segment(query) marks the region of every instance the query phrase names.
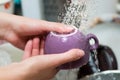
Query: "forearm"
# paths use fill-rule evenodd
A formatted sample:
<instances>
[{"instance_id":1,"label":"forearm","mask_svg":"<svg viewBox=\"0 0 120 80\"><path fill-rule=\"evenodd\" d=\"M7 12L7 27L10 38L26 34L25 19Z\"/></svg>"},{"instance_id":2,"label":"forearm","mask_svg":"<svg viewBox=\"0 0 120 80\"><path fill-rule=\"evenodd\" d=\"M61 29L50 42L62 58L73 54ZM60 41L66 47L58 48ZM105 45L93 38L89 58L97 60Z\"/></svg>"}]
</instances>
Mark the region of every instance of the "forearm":
<instances>
[{"instance_id":1,"label":"forearm","mask_svg":"<svg viewBox=\"0 0 120 80\"><path fill-rule=\"evenodd\" d=\"M7 69L3 68L0 68L0 80L11 80L10 77L10 75L8 74L12 73L5 70Z\"/></svg>"},{"instance_id":2,"label":"forearm","mask_svg":"<svg viewBox=\"0 0 120 80\"><path fill-rule=\"evenodd\" d=\"M24 80L22 75L23 75L24 72L22 72L21 67L19 64L11 64L9 65L4 67L0 67L0 80Z\"/></svg>"},{"instance_id":3,"label":"forearm","mask_svg":"<svg viewBox=\"0 0 120 80\"><path fill-rule=\"evenodd\" d=\"M16 80L14 75L15 73L9 71L12 71L6 68L2 67L0 69L0 80Z\"/></svg>"},{"instance_id":4,"label":"forearm","mask_svg":"<svg viewBox=\"0 0 120 80\"><path fill-rule=\"evenodd\" d=\"M8 33L12 33L12 31L17 33L15 34L19 33L22 33L23 29L24 30L24 27L25 29L25 30L29 30L30 29L31 31L34 30L34 25L36 27L37 26L36 30L38 28L40 28L36 25L43 26L43 23L45 26L46 23L50 23L45 21L40 20L36 20L28 18L22 17L23 16L18 16L10 14L0 12L0 39L6 39L6 37L10 34ZM30 27L28 28L26 28L25 27L26 27ZM35 30L34 32L36 32Z\"/></svg>"},{"instance_id":5,"label":"forearm","mask_svg":"<svg viewBox=\"0 0 120 80\"><path fill-rule=\"evenodd\" d=\"M12 26L10 22L10 18L7 14L3 13L0 12L0 39L4 39L4 36L7 36L8 31L10 31L11 27Z\"/></svg>"}]
</instances>

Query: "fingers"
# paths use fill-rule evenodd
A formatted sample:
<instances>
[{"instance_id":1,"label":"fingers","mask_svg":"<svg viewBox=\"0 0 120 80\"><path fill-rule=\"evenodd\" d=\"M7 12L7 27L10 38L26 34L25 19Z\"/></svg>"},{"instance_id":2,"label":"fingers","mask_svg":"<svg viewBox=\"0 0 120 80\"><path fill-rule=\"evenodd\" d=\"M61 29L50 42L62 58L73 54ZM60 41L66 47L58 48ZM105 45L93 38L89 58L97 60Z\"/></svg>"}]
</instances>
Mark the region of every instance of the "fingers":
<instances>
[{"instance_id":1,"label":"fingers","mask_svg":"<svg viewBox=\"0 0 120 80\"><path fill-rule=\"evenodd\" d=\"M74 29L73 26L67 25L61 23L51 22L44 21L44 27L43 27L45 31L53 31L61 33L66 33L70 32Z\"/></svg>"},{"instance_id":2,"label":"fingers","mask_svg":"<svg viewBox=\"0 0 120 80\"><path fill-rule=\"evenodd\" d=\"M84 57L84 52L82 50L76 49L74 49L67 52L58 54L47 55L39 56L38 56L37 60L39 65L40 63L41 65L40 61L43 61L41 62L45 64L42 64L45 66L46 64L46 67L57 67L65 63L77 60L81 58L83 55Z\"/></svg>"},{"instance_id":3,"label":"fingers","mask_svg":"<svg viewBox=\"0 0 120 80\"><path fill-rule=\"evenodd\" d=\"M43 55L44 53L44 44L45 44L43 39L41 40L40 49L40 55Z\"/></svg>"},{"instance_id":4,"label":"fingers","mask_svg":"<svg viewBox=\"0 0 120 80\"><path fill-rule=\"evenodd\" d=\"M26 45L25 48L25 50L23 58L24 59L34 56L40 55L44 53L44 40L41 40L40 42L40 38L36 37L32 40L29 40Z\"/></svg>"},{"instance_id":5,"label":"fingers","mask_svg":"<svg viewBox=\"0 0 120 80\"><path fill-rule=\"evenodd\" d=\"M81 50L77 49L73 49L69 51L58 55L54 55L52 56L54 60L54 58L57 59L53 61L55 62L53 62L56 67L61 65L62 64L69 62L78 60L79 59L84 56L84 52Z\"/></svg>"},{"instance_id":6,"label":"fingers","mask_svg":"<svg viewBox=\"0 0 120 80\"><path fill-rule=\"evenodd\" d=\"M39 55L39 51L40 39L36 37L36 38L33 39L33 43L32 56L34 56Z\"/></svg>"},{"instance_id":7,"label":"fingers","mask_svg":"<svg viewBox=\"0 0 120 80\"><path fill-rule=\"evenodd\" d=\"M26 23L20 27L20 29L24 29L24 33L25 33L27 34L23 34L23 31L20 31L21 35L38 35L42 33L53 31L60 33L66 33L70 32L74 29L73 26L69 26L61 23L51 22L40 20L27 19ZM28 26L29 27L24 27L24 26ZM30 24L31 23L33 24Z\"/></svg>"},{"instance_id":8,"label":"fingers","mask_svg":"<svg viewBox=\"0 0 120 80\"><path fill-rule=\"evenodd\" d=\"M38 30L35 31L39 30L39 33L41 31L46 32L47 31L48 32L53 31L61 33L65 33L70 32L74 29L73 26L63 24L63 23L52 22L40 20L36 21L34 21L38 23L34 24L34 27L33 28Z\"/></svg>"},{"instance_id":9,"label":"fingers","mask_svg":"<svg viewBox=\"0 0 120 80\"><path fill-rule=\"evenodd\" d=\"M32 56L43 55L44 53L44 40L37 37L33 39L33 43Z\"/></svg>"},{"instance_id":10,"label":"fingers","mask_svg":"<svg viewBox=\"0 0 120 80\"><path fill-rule=\"evenodd\" d=\"M32 53L32 51L33 45L32 40L29 40L26 45L25 48L23 58L23 60L30 57Z\"/></svg>"}]
</instances>

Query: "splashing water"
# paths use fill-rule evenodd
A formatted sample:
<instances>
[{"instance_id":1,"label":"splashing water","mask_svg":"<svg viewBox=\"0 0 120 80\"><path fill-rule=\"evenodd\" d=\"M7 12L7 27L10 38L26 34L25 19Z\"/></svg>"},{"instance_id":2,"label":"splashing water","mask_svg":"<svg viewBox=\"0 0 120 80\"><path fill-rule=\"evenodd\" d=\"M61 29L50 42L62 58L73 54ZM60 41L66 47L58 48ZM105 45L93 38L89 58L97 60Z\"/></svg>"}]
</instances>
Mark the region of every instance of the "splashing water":
<instances>
[{"instance_id":1,"label":"splashing water","mask_svg":"<svg viewBox=\"0 0 120 80\"><path fill-rule=\"evenodd\" d=\"M87 5L92 3L88 3L92 0L87 1L89 0L66 0L66 4L64 6L64 11L63 9L62 13L59 14L58 19L59 22L69 25L72 25L79 29L79 30L84 31L89 27L87 23L88 21L88 16L89 18L88 13L89 12L87 8L89 7ZM61 80L63 80L64 77L64 80L72 80L76 80L77 78L77 74L78 69L73 69L66 71L66 74L65 72L61 74L65 74L63 75L57 79L55 80L59 80L61 77L62 79ZM74 79L73 78L73 76L69 73L74 73ZM89 8L90 10L90 5ZM60 75L59 73L58 76ZM75 73L73 72L77 72Z\"/></svg>"},{"instance_id":2,"label":"splashing water","mask_svg":"<svg viewBox=\"0 0 120 80\"><path fill-rule=\"evenodd\" d=\"M64 5L64 9L62 13L59 14L58 19L59 22L69 25L72 25L81 30L85 29L87 20L87 15L86 11L87 13L86 6L86 2L88 1L84 0L66 0L66 4ZM76 80L77 78L77 71L80 69L72 69L68 70L61 74L65 74L61 76L63 77L59 77L59 79L62 78L62 80L64 79L65 80ZM58 76L60 75L59 73ZM73 74L74 72L74 76Z\"/></svg>"},{"instance_id":3,"label":"splashing water","mask_svg":"<svg viewBox=\"0 0 120 80\"><path fill-rule=\"evenodd\" d=\"M68 3L65 5L65 13L61 13L58 18L59 21L63 23L68 25L72 25L76 27L81 30L82 30L86 27L87 17L87 11L86 7L87 3L87 0L71 0L71 3L69 0L65 1Z\"/></svg>"}]
</instances>

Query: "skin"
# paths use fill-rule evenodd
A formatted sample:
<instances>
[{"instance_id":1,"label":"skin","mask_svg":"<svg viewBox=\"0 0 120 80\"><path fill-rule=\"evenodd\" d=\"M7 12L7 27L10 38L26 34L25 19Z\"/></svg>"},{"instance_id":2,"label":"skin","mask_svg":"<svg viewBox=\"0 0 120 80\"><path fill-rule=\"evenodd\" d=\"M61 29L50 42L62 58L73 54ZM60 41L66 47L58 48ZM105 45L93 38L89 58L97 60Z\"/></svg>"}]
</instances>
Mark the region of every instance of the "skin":
<instances>
[{"instance_id":1,"label":"skin","mask_svg":"<svg viewBox=\"0 0 120 80\"><path fill-rule=\"evenodd\" d=\"M23 17L4 13L0 13L0 38L9 42L15 46L19 48L24 50L24 52L23 61L17 63L13 63L7 66L1 67L0 68L0 80L49 80L54 77L57 72L59 71L56 67L68 62L74 61L81 58L83 55L84 57L84 52L81 50L77 49L73 49L68 51L61 54L44 55L44 41L46 36L50 31L54 31L60 33L67 33L73 30L73 28L69 27L65 27L68 26L60 23L51 22L40 20L31 19Z\"/></svg>"}]
</instances>

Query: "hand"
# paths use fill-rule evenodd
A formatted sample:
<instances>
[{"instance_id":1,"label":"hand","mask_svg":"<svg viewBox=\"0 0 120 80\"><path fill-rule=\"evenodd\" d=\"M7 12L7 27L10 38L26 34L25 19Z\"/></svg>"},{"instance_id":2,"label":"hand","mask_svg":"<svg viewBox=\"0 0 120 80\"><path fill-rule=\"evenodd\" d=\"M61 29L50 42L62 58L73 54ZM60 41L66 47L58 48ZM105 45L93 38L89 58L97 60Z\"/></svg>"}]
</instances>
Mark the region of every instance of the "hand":
<instances>
[{"instance_id":1,"label":"hand","mask_svg":"<svg viewBox=\"0 0 120 80\"><path fill-rule=\"evenodd\" d=\"M31 66L30 70L28 72L24 77L25 77L25 80L49 80L54 77L54 75L59 71L55 68L67 62L73 61L79 59L84 55L83 51L75 49L64 53L58 54L48 55L44 55L44 40L40 42L40 39L38 38L34 38L33 40L29 40L26 45L25 50L25 54L23 58L26 59L23 63L30 67ZM29 57L30 59L27 58ZM27 63L30 62L32 63Z\"/></svg>"},{"instance_id":2,"label":"hand","mask_svg":"<svg viewBox=\"0 0 120 80\"><path fill-rule=\"evenodd\" d=\"M40 44L40 42L39 38L34 38L33 40L29 40L26 45L25 49L24 53L25 51L24 60L22 62L14 64L9 65L11 66L3 67L5 68L1 70L5 70L2 72L0 69L1 73L0 76L0 80L49 80L55 76L55 75L59 70L58 71L57 67L65 63L69 62L74 61L81 58L84 54L84 52L83 51L78 49L74 49L64 53L56 54L47 55L43 55L44 53L44 49L43 44L44 46L44 42L43 40Z\"/></svg>"},{"instance_id":3,"label":"hand","mask_svg":"<svg viewBox=\"0 0 120 80\"><path fill-rule=\"evenodd\" d=\"M24 49L26 42L30 39L36 36L39 36L41 38L45 37L47 33L51 31L55 31L61 33L65 33L69 32L73 30L74 29L70 27L66 27L66 25L60 23L50 22L39 20L31 19L23 17L13 15L4 13L0 13L0 38L3 39L4 39L11 43L15 46L21 49Z\"/></svg>"}]
</instances>

